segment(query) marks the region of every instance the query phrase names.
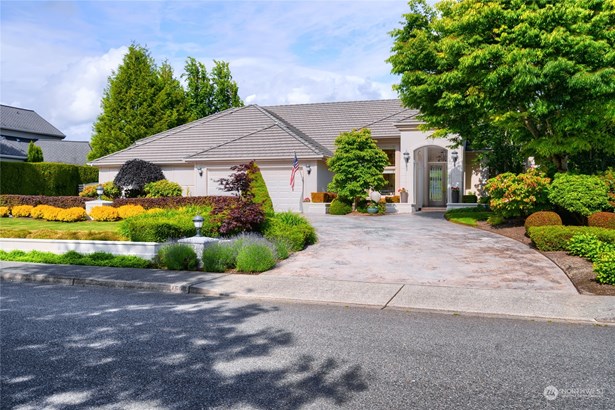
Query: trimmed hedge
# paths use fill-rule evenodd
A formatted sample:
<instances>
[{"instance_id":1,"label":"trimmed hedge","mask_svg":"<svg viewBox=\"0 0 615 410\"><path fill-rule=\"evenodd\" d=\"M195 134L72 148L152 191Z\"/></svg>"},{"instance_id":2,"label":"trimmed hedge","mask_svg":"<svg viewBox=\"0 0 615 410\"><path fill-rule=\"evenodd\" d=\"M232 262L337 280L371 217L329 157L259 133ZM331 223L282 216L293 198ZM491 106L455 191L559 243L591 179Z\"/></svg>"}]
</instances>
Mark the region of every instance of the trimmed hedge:
<instances>
[{"instance_id":1,"label":"trimmed hedge","mask_svg":"<svg viewBox=\"0 0 615 410\"><path fill-rule=\"evenodd\" d=\"M551 211L540 211L534 213L527 217L525 221L524 226L527 232L530 227L543 226L549 226L562 225L562 220L560 216L556 213Z\"/></svg>"},{"instance_id":2,"label":"trimmed hedge","mask_svg":"<svg viewBox=\"0 0 615 410\"><path fill-rule=\"evenodd\" d=\"M311 202L318 203L329 203L333 201L333 200L337 198L337 194L336 193L328 192L312 192L311 195Z\"/></svg>"},{"instance_id":3,"label":"trimmed hedge","mask_svg":"<svg viewBox=\"0 0 615 410\"><path fill-rule=\"evenodd\" d=\"M113 201L113 207L119 207L125 205L139 205L146 209L156 208L169 209L173 209L188 206L211 206L215 210L221 211L233 205L241 202L240 198L233 196L196 196L194 197L171 197L149 198L118 198Z\"/></svg>"},{"instance_id":4,"label":"trimmed hedge","mask_svg":"<svg viewBox=\"0 0 615 410\"><path fill-rule=\"evenodd\" d=\"M57 196L69 196L78 194L78 185L98 181L98 170L94 167L55 163L44 163L0 162L0 174L3 176L0 179L0 194L38 195Z\"/></svg>"},{"instance_id":5,"label":"trimmed hedge","mask_svg":"<svg viewBox=\"0 0 615 410\"><path fill-rule=\"evenodd\" d=\"M344 215L348 214L353 211L352 210L352 206L351 205L346 203L340 199L336 197L331 203L329 209L329 214L334 215Z\"/></svg>"},{"instance_id":6,"label":"trimmed hedge","mask_svg":"<svg viewBox=\"0 0 615 410\"><path fill-rule=\"evenodd\" d=\"M529 228L529 235L536 247L542 251L566 251L569 241L573 236L581 234L591 234L595 236L600 240L607 243L615 244L615 230L595 227L569 226L543 226L539 227L533 227Z\"/></svg>"},{"instance_id":7,"label":"trimmed hedge","mask_svg":"<svg viewBox=\"0 0 615 410\"><path fill-rule=\"evenodd\" d=\"M254 196L253 203L260 204L265 215L273 215L274 213L273 203L269 194L268 189L258 166L254 162L252 168L248 171L248 175L251 180L249 192Z\"/></svg>"},{"instance_id":8,"label":"trimmed hedge","mask_svg":"<svg viewBox=\"0 0 615 410\"><path fill-rule=\"evenodd\" d=\"M85 202L94 199L92 198L84 198L77 196L53 196L31 195L0 195L0 205L11 207L23 205L28 205L32 206L45 205L53 206L59 208L67 208L80 207L85 209Z\"/></svg>"},{"instance_id":9,"label":"trimmed hedge","mask_svg":"<svg viewBox=\"0 0 615 410\"><path fill-rule=\"evenodd\" d=\"M470 194L466 195L462 195L462 203L476 203L478 202L478 198L477 195L473 194Z\"/></svg>"}]
</instances>

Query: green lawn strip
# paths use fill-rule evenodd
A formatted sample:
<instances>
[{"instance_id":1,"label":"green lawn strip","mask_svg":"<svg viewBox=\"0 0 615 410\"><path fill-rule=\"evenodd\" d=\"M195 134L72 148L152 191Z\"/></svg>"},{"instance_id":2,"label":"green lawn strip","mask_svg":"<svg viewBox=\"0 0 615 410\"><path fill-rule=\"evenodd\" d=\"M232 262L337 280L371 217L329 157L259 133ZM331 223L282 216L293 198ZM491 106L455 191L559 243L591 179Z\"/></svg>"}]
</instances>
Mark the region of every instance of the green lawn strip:
<instances>
[{"instance_id":1,"label":"green lawn strip","mask_svg":"<svg viewBox=\"0 0 615 410\"><path fill-rule=\"evenodd\" d=\"M64 231L106 231L117 232L121 221L113 222L81 221L83 222L66 222L48 221L30 218L0 218L0 229L31 230L39 230L44 229Z\"/></svg>"},{"instance_id":2,"label":"green lawn strip","mask_svg":"<svg viewBox=\"0 0 615 410\"><path fill-rule=\"evenodd\" d=\"M479 207L473 208L463 208L450 210L445 213L445 218L450 221L456 223L472 226L476 226L478 221L486 221L492 214L492 212Z\"/></svg>"},{"instance_id":3,"label":"green lawn strip","mask_svg":"<svg viewBox=\"0 0 615 410\"><path fill-rule=\"evenodd\" d=\"M64 254L56 254L49 252L33 251L27 252L16 250L8 252L0 250L0 260L7 261L27 262L53 264L85 265L109 267L144 268L151 267L151 262L135 256L113 255L109 253L101 252L97 252L90 254L81 254L74 251L70 251Z\"/></svg>"}]
</instances>

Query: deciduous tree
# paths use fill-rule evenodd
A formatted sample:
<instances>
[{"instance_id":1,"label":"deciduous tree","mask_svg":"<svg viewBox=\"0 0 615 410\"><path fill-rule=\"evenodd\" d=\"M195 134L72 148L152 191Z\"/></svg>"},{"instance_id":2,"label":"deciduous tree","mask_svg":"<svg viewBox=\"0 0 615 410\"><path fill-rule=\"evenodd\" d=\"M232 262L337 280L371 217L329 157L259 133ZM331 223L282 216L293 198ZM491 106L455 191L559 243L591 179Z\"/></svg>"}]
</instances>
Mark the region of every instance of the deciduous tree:
<instances>
[{"instance_id":1,"label":"deciduous tree","mask_svg":"<svg viewBox=\"0 0 615 410\"><path fill-rule=\"evenodd\" d=\"M329 185L330 190L338 193L339 197L352 201L354 210L359 199L366 196L367 192L370 188L377 190L386 184L383 175L384 168L389 164L388 155L377 146L376 141L372 138L370 129L363 129L341 133L335 140L336 149L334 154L327 162L328 167L334 174L332 181Z\"/></svg>"},{"instance_id":2,"label":"deciduous tree","mask_svg":"<svg viewBox=\"0 0 615 410\"><path fill-rule=\"evenodd\" d=\"M474 145L496 145L490 136L501 137L504 132L529 155L551 160L559 170L566 170L568 156L594 150L610 155L615 154L615 39L612 32L615 25L615 2L587 0L459 0L444 0L432 7L424 0L410 0L410 13L404 15L404 26L391 32L395 41L389 61L392 65L392 72L402 76L396 88L405 106L419 109L427 128L437 128L436 136L447 136L457 143L462 139L472 141Z\"/></svg>"}]
</instances>

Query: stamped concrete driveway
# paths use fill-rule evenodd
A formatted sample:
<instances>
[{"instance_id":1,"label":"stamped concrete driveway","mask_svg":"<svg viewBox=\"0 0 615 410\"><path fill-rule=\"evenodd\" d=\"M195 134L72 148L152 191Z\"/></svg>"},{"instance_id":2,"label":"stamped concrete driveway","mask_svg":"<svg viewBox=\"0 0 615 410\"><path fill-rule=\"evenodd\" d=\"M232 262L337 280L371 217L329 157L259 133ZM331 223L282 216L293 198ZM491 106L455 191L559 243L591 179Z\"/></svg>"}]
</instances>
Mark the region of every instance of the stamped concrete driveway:
<instances>
[{"instance_id":1,"label":"stamped concrete driveway","mask_svg":"<svg viewBox=\"0 0 615 410\"><path fill-rule=\"evenodd\" d=\"M301 276L354 281L494 289L499 288L578 293L564 272L543 255L514 240L478 229L451 223L443 219L442 213L423 212L415 214L386 215L377 217L361 216L308 215L309 219L316 228L319 238L318 243L280 263L278 267L265 274L285 276Z\"/></svg>"}]
</instances>

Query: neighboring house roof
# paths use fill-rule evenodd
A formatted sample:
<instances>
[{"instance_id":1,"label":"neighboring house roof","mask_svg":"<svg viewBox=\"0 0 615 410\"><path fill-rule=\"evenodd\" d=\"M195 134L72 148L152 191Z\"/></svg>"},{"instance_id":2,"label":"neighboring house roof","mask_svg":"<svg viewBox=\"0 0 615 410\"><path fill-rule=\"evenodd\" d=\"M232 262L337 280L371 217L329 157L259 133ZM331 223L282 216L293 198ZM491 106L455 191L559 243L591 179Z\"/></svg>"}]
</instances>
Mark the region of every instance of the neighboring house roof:
<instances>
[{"instance_id":1,"label":"neighboring house roof","mask_svg":"<svg viewBox=\"0 0 615 410\"><path fill-rule=\"evenodd\" d=\"M45 162L53 162L80 165L86 164L88 155L91 150L90 142L84 141L64 141L40 140L34 143L41 148L43 152L43 157Z\"/></svg>"},{"instance_id":2,"label":"neighboring house roof","mask_svg":"<svg viewBox=\"0 0 615 410\"><path fill-rule=\"evenodd\" d=\"M159 164L211 161L230 159L274 159L291 157L295 151L301 158L324 158L332 155L335 138L342 132L369 127L374 137L394 137L399 135L399 130L394 125L416 116L419 112L402 107L399 100L364 101L308 104L262 107L254 105L230 109L143 139L123 150L91 162L97 166L120 165L131 159L137 158Z\"/></svg>"},{"instance_id":3,"label":"neighboring house roof","mask_svg":"<svg viewBox=\"0 0 615 410\"><path fill-rule=\"evenodd\" d=\"M92 149L88 141L66 141L44 140L39 140L34 143L41 148L43 152L43 158L45 162L53 162L80 165L86 164L87 160L87 156ZM0 137L0 158L26 161L27 157L29 142L12 140Z\"/></svg>"},{"instance_id":4,"label":"neighboring house roof","mask_svg":"<svg viewBox=\"0 0 615 410\"><path fill-rule=\"evenodd\" d=\"M54 137L59 139L63 139L67 136L35 112L32 110L20 108L4 105L0 105L0 129L16 131Z\"/></svg>"}]
</instances>

